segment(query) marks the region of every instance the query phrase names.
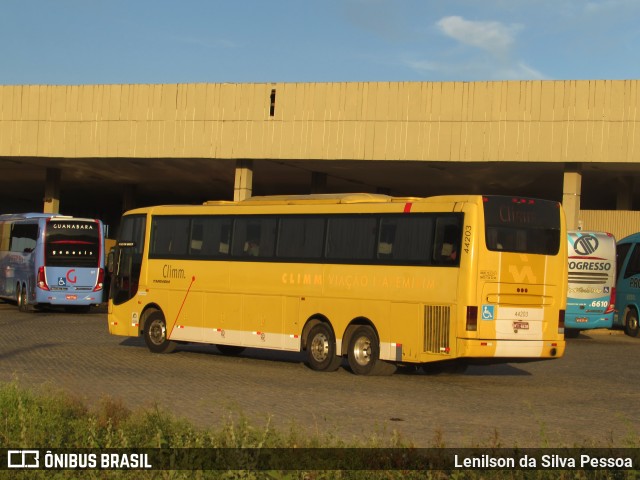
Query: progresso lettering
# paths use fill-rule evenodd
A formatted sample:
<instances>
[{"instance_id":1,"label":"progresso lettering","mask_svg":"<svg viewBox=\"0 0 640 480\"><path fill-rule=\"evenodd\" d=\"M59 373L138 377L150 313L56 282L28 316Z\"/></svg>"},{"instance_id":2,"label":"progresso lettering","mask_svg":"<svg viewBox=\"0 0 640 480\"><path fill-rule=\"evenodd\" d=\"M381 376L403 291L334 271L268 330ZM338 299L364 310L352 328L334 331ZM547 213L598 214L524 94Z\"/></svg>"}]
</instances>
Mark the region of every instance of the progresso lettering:
<instances>
[{"instance_id":1,"label":"progresso lettering","mask_svg":"<svg viewBox=\"0 0 640 480\"><path fill-rule=\"evenodd\" d=\"M578 270L601 271L607 271L611 270L612 264L607 262L590 262L586 261L582 262L578 261L569 261L569 270Z\"/></svg>"}]
</instances>

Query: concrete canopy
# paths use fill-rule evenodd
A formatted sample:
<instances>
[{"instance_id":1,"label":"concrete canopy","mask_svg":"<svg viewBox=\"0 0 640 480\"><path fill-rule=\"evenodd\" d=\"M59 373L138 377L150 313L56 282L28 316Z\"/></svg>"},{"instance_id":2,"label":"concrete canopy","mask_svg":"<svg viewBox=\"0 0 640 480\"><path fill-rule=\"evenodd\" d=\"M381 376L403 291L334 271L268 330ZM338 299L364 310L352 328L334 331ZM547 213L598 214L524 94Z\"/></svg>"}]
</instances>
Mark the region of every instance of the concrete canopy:
<instances>
[{"instance_id":1,"label":"concrete canopy","mask_svg":"<svg viewBox=\"0 0 640 480\"><path fill-rule=\"evenodd\" d=\"M134 199L135 206L162 203L198 203L210 199L233 199L236 160L252 160L253 195L309 193L314 187L314 175L326 192L378 191L395 195L429 196L444 193L486 193L523 195L562 200L564 171L581 172L583 208L613 209L621 189L627 193L629 205L640 205L632 186L640 174L640 142L635 142L639 101L638 81L535 81L527 82L463 82L276 84L93 85L81 86L0 86L0 198L6 211L41 209L47 169L60 171L60 212L118 217L123 207L123 195Z\"/></svg>"}]
</instances>

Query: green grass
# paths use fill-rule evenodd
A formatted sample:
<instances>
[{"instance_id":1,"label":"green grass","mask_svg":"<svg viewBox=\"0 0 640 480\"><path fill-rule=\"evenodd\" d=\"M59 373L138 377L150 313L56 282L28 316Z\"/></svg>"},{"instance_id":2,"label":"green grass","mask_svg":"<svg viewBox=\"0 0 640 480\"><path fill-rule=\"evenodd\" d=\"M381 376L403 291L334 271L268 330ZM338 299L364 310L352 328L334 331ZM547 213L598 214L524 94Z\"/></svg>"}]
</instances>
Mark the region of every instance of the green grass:
<instances>
[{"instance_id":1,"label":"green grass","mask_svg":"<svg viewBox=\"0 0 640 480\"><path fill-rule=\"evenodd\" d=\"M385 436L377 436L358 442L345 442L333 434L310 436L294 425L285 431L279 431L272 427L268 419L265 425L254 427L243 415L230 411L224 424L216 429L201 429L158 408L131 411L119 399L105 398L91 408L82 401L55 389L27 390L14 382L0 386L0 448L20 448L113 449L145 448L188 449L228 449L239 469L211 471L165 471L57 470L10 470L0 471L0 478L34 479L69 478L96 479L170 479L213 478L236 479L297 479L312 480L335 479L444 479L551 478L572 479L595 478L640 478L635 472L551 471L443 471L359 470L282 470L262 471L254 469L255 464L253 458L242 456L246 449L296 449L309 448L340 449L347 452L353 448L398 449L411 452L412 443L393 432ZM496 431L486 446L474 445L469 447L504 448ZM446 446L440 433L435 431L432 447ZM630 447L638 446L637 439L630 439ZM375 459L384 463L384 457Z\"/></svg>"}]
</instances>

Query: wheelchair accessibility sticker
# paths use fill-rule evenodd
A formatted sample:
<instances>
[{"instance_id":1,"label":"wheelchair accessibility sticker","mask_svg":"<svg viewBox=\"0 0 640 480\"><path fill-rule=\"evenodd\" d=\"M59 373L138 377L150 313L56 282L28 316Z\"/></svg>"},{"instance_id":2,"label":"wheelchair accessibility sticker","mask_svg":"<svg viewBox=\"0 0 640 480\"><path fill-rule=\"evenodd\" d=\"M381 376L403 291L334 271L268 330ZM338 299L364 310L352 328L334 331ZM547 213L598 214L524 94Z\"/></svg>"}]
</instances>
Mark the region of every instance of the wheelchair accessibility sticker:
<instances>
[{"instance_id":1,"label":"wheelchair accessibility sticker","mask_svg":"<svg viewBox=\"0 0 640 480\"><path fill-rule=\"evenodd\" d=\"M484 320L491 321L495 319L495 306L493 305L482 305L481 317L483 321Z\"/></svg>"}]
</instances>

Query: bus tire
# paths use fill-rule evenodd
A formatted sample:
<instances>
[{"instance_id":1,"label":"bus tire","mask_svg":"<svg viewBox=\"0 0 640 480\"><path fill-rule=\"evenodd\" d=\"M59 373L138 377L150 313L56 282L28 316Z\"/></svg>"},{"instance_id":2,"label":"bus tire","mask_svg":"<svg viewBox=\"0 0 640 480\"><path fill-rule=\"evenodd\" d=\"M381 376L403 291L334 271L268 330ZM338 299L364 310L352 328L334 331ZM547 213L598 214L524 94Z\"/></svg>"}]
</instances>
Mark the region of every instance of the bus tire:
<instances>
[{"instance_id":1,"label":"bus tire","mask_svg":"<svg viewBox=\"0 0 640 480\"><path fill-rule=\"evenodd\" d=\"M565 338L577 338L580 334L580 329L568 328L565 327L564 334Z\"/></svg>"},{"instance_id":2,"label":"bus tire","mask_svg":"<svg viewBox=\"0 0 640 480\"><path fill-rule=\"evenodd\" d=\"M91 306L89 305L74 305L72 306L68 306L64 307L65 312L73 314L86 314L90 312Z\"/></svg>"},{"instance_id":3,"label":"bus tire","mask_svg":"<svg viewBox=\"0 0 640 480\"><path fill-rule=\"evenodd\" d=\"M640 330L638 322L638 312L632 308L628 310L625 319L624 330L627 335L632 337L636 337L640 334Z\"/></svg>"},{"instance_id":4,"label":"bus tire","mask_svg":"<svg viewBox=\"0 0 640 480\"><path fill-rule=\"evenodd\" d=\"M349 365L353 373L360 375L373 375L379 362L380 349L378 337L372 327L367 325L363 325L356 328L350 339L348 353L348 359Z\"/></svg>"},{"instance_id":5,"label":"bus tire","mask_svg":"<svg viewBox=\"0 0 640 480\"><path fill-rule=\"evenodd\" d=\"M28 312L32 311L31 307L28 302L28 296L26 286L27 285L23 284L18 286L18 292L17 299L18 307L19 311L24 312Z\"/></svg>"},{"instance_id":6,"label":"bus tire","mask_svg":"<svg viewBox=\"0 0 640 480\"><path fill-rule=\"evenodd\" d=\"M176 347L176 342L167 339L167 330L165 318L161 312L156 310L149 315L145 323L144 334L144 339L150 351L154 353L170 353L174 351Z\"/></svg>"},{"instance_id":7,"label":"bus tire","mask_svg":"<svg viewBox=\"0 0 640 480\"><path fill-rule=\"evenodd\" d=\"M342 362L342 357L336 355L336 340L331 328L326 323L318 323L310 330L306 345L308 365L312 369L318 371L334 371L338 369Z\"/></svg>"},{"instance_id":8,"label":"bus tire","mask_svg":"<svg viewBox=\"0 0 640 480\"><path fill-rule=\"evenodd\" d=\"M244 352L245 348L246 347L240 346L220 344L215 344L216 348L224 355L231 356L236 356Z\"/></svg>"},{"instance_id":9,"label":"bus tire","mask_svg":"<svg viewBox=\"0 0 640 480\"><path fill-rule=\"evenodd\" d=\"M464 360L446 360L444 361L440 361L425 363L421 366L424 373L428 375L463 375L467 369L468 365Z\"/></svg>"}]
</instances>

